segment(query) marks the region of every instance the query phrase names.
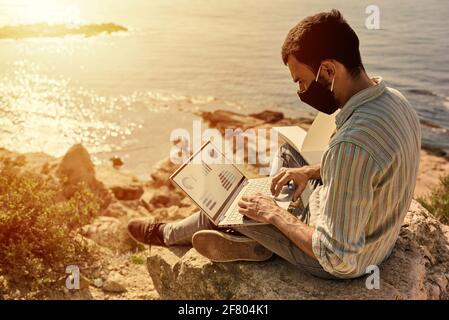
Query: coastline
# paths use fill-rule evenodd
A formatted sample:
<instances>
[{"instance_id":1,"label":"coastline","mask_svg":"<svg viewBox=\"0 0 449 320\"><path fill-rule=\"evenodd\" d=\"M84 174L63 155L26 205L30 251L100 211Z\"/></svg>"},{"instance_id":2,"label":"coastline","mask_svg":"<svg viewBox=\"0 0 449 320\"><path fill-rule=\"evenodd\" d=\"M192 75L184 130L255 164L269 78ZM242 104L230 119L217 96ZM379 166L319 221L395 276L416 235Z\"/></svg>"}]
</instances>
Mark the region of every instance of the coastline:
<instances>
[{"instance_id":1,"label":"coastline","mask_svg":"<svg viewBox=\"0 0 449 320\"><path fill-rule=\"evenodd\" d=\"M216 128L224 135L224 128L240 128L244 130L251 128L264 128L268 129L274 126L280 126L297 125L307 130L313 119L305 117L295 118L285 118L282 112L275 112L266 110L259 113L247 114L240 113L218 109L211 112L203 111L194 114L207 123L209 128ZM438 183L440 175L449 174L449 155L443 150L423 145L421 149L419 170L414 194L414 198L427 195ZM126 181L134 181L143 184L147 184L151 179L151 172L148 172L148 179L140 178L129 170L113 169L111 165L103 163L94 165L99 180L104 182L108 185L112 185ZM62 157L54 157L42 152L18 153L7 149L0 146L0 157L10 157L25 156L27 160L26 169L36 170L46 162L58 162ZM249 165L238 165L241 169L246 170L246 174L253 176L257 175L256 167ZM162 156L152 169L159 168L162 163L168 164L168 155Z\"/></svg>"},{"instance_id":2,"label":"coastline","mask_svg":"<svg viewBox=\"0 0 449 320\"><path fill-rule=\"evenodd\" d=\"M167 252L155 250L154 258L163 260L148 260L147 267L145 262L148 257L146 250L130 239L126 231L126 223L130 218L144 217L160 221L173 221L187 216L198 210L195 204L169 181L168 177L177 167L166 156L156 164L148 174L148 180L141 180L131 173L102 164L98 165L93 164L87 151L82 145L76 144L62 157L56 158L43 153L27 153L21 154L0 148L0 157L24 157L26 161L24 169L37 173L47 179L56 179L57 173L63 168L70 173L72 183L79 181L89 181L92 190L107 203L93 222L83 227L79 232L100 254L101 260L94 271L83 276L87 284L77 292L70 292L65 289L60 291L41 293L41 298L50 299L161 299L160 293L167 284L156 281L156 276L150 272L150 278L147 268L156 263L156 271L167 256ZM255 128L297 124L307 129L311 119L302 118L294 119L286 118L280 113L268 111L250 115L245 115L228 111L219 110L211 112L204 112L199 115L211 126L220 130L226 127ZM439 155L434 150L423 150L421 152L421 161L414 199L427 193L438 183L438 176L449 171L449 158ZM257 176L258 167L247 165L240 168L249 176ZM449 234L449 227L442 225L441 227L447 238ZM61 185L60 188L66 190L72 186ZM276 261L275 267L285 268ZM13 294L4 298L19 298ZM441 288L441 294L446 292Z\"/></svg>"}]
</instances>

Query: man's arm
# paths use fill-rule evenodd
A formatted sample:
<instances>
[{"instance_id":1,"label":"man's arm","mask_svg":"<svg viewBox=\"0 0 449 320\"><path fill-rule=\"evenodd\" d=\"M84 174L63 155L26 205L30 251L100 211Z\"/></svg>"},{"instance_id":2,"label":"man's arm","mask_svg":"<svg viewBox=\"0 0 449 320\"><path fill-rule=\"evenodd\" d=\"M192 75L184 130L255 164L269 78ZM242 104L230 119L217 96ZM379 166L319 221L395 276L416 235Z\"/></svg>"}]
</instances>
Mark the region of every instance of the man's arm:
<instances>
[{"instance_id":1,"label":"man's arm","mask_svg":"<svg viewBox=\"0 0 449 320\"><path fill-rule=\"evenodd\" d=\"M278 229L299 248L308 255L316 260L312 247L312 236L315 229L312 227L307 225L287 211L281 208L277 208L272 215L269 215L267 221Z\"/></svg>"},{"instance_id":2,"label":"man's arm","mask_svg":"<svg viewBox=\"0 0 449 320\"><path fill-rule=\"evenodd\" d=\"M305 224L287 211L279 207L271 197L261 194L257 194L252 196L244 196L238 204L240 213L256 221L271 224L276 227L299 248L312 258L316 259L312 249L312 236L314 232L314 228Z\"/></svg>"},{"instance_id":3,"label":"man's arm","mask_svg":"<svg viewBox=\"0 0 449 320\"><path fill-rule=\"evenodd\" d=\"M376 185L382 171L377 162L366 150L349 142L341 142L329 149L323 157L323 182L326 187L326 199L320 203L321 220L313 227L307 226L298 219L279 207L273 199L268 196L260 194L243 197L239 204L241 213L256 221L269 223L275 226L303 251L308 255L318 260L325 270L334 274L345 276L357 271L357 256L363 249L365 245L365 228L370 217L373 204L374 186Z\"/></svg>"},{"instance_id":4,"label":"man's arm","mask_svg":"<svg viewBox=\"0 0 449 320\"><path fill-rule=\"evenodd\" d=\"M312 249L312 237L314 230L314 228L307 225L287 211L277 206L273 206L270 200L266 206L262 205L259 208L259 218L264 215L263 219L276 227L299 248L312 258L316 259ZM283 186L291 180L295 181L297 188L299 188L297 196L301 194L308 180L313 179L319 179L321 176L320 170L321 164L316 164L314 165L308 165L298 168L284 168L273 178L272 189L273 194L279 193L280 186ZM250 211L245 206L246 215L250 216ZM244 206L243 201L239 204ZM252 218L257 220L254 216Z\"/></svg>"},{"instance_id":5,"label":"man's arm","mask_svg":"<svg viewBox=\"0 0 449 320\"><path fill-rule=\"evenodd\" d=\"M320 169L321 169L321 165L319 162L318 164L312 165L308 165L303 167L306 173L309 177L309 179L319 179L321 178L321 174Z\"/></svg>"}]
</instances>

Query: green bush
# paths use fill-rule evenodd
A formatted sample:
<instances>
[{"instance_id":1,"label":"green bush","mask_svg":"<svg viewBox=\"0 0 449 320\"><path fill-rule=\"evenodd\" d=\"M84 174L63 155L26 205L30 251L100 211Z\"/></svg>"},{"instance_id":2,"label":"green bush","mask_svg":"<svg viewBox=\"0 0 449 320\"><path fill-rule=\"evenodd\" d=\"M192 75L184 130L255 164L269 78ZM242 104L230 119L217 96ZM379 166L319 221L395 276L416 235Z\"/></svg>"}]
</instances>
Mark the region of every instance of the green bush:
<instances>
[{"instance_id":1,"label":"green bush","mask_svg":"<svg viewBox=\"0 0 449 320\"><path fill-rule=\"evenodd\" d=\"M66 265L77 264L80 268L89 263L93 258L82 238L77 235L77 229L91 220L97 213L99 209L99 203L96 198L87 188L83 187L68 200L58 200L56 188L41 176L23 169L25 160L22 156L13 160L6 158L0 158L0 275L6 276L10 280L20 285L25 290L37 290L54 285L57 281L66 276L65 271Z\"/></svg>"},{"instance_id":2,"label":"green bush","mask_svg":"<svg viewBox=\"0 0 449 320\"><path fill-rule=\"evenodd\" d=\"M145 258L137 254L133 254L135 255L131 255L129 259L130 259L130 260L133 264L142 265L145 263Z\"/></svg>"},{"instance_id":3,"label":"green bush","mask_svg":"<svg viewBox=\"0 0 449 320\"><path fill-rule=\"evenodd\" d=\"M443 223L449 224L449 175L441 176L439 185L435 187L427 197L420 197L417 199L423 206Z\"/></svg>"}]
</instances>

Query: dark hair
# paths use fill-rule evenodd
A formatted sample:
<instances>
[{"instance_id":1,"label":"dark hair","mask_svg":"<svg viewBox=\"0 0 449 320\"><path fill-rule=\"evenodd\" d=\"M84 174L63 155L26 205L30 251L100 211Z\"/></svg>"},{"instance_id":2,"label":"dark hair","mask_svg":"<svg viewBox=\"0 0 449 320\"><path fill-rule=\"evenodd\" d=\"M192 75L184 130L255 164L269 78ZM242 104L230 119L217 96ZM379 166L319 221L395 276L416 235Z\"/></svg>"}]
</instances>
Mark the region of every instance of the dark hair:
<instances>
[{"instance_id":1,"label":"dark hair","mask_svg":"<svg viewBox=\"0 0 449 320\"><path fill-rule=\"evenodd\" d=\"M354 77L359 75L361 70L364 70L359 49L359 40L356 34L346 21L338 10L334 9L329 12L323 12L307 17L301 21L293 28L289 32L282 47L282 57L284 64L287 64L288 56L292 55L299 61L309 66L317 72L322 60L327 59L334 59L343 64Z\"/></svg>"}]
</instances>

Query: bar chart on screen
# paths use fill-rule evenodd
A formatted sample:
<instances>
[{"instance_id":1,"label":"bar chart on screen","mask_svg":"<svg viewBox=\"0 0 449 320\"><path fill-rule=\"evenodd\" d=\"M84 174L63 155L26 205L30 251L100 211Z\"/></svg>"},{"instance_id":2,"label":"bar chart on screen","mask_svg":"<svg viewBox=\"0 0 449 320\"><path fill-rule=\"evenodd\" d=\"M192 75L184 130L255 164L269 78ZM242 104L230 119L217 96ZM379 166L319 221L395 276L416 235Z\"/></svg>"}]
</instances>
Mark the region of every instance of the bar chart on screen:
<instances>
[{"instance_id":1,"label":"bar chart on screen","mask_svg":"<svg viewBox=\"0 0 449 320\"><path fill-rule=\"evenodd\" d=\"M236 178L234 174L231 172L226 170L219 173L219 177L221 184L225 190L229 190L233 183L235 182Z\"/></svg>"},{"instance_id":2,"label":"bar chart on screen","mask_svg":"<svg viewBox=\"0 0 449 320\"><path fill-rule=\"evenodd\" d=\"M202 171L205 176L207 176L212 170L210 166L208 164L203 161L202 162Z\"/></svg>"},{"instance_id":3,"label":"bar chart on screen","mask_svg":"<svg viewBox=\"0 0 449 320\"><path fill-rule=\"evenodd\" d=\"M210 210L212 211L215 206L217 202L214 199L212 194L210 193L205 193L200 199L203 204Z\"/></svg>"}]
</instances>

